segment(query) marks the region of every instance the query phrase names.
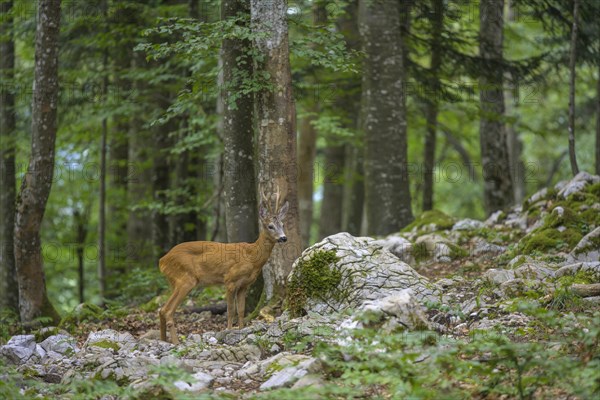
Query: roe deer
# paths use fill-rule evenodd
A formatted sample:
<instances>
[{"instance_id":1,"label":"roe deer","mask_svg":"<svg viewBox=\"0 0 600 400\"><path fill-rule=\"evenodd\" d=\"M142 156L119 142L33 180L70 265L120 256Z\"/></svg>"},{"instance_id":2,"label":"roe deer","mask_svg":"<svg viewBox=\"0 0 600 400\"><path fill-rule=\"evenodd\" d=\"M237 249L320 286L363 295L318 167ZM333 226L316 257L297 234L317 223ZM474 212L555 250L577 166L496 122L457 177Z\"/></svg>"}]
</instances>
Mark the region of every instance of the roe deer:
<instances>
[{"instance_id":1,"label":"roe deer","mask_svg":"<svg viewBox=\"0 0 600 400\"><path fill-rule=\"evenodd\" d=\"M159 261L160 272L167 278L173 291L169 299L159 311L161 340L167 341L167 327L172 344L179 344L173 316L177 308L191 290L197 286L224 285L226 289L228 330L232 327L237 302L238 325L242 329L244 322L245 298L248 287L255 281L269 257L276 242L286 242L287 238L284 232L283 221L289 206L288 201L279 209L279 189L277 189L275 209L271 209L269 200L263 193L259 213L261 231L258 240L252 243L222 243L206 241L185 242L175 246Z\"/></svg>"}]
</instances>

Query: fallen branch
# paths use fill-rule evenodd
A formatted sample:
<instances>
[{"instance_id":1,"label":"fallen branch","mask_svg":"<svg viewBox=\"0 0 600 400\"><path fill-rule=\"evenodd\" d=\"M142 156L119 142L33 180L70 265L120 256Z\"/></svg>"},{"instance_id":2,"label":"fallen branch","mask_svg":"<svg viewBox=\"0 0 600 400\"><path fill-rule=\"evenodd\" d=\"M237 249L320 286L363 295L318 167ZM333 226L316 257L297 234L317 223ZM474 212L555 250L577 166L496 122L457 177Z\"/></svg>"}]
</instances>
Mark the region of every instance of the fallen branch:
<instances>
[{"instance_id":1,"label":"fallen branch","mask_svg":"<svg viewBox=\"0 0 600 400\"><path fill-rule=\"evenodd\" d=\"M596 283L592 284L573 284L570 289L571 289L572 293L578 296L583 297L587 297L600 296L600 283Z\"/></svg>"},{"instance_id":2,"label":"fallen branch","mask_svg":"<svg viewBox=\"0 0 600 400\"><path fill-rule=\"evenodd\" d=\"M205 306L192 308L187 308L182 311L185 313L198 313L202 312L209 311L214 315L223 314L225 314L227 310L227 304L224 302L220 302L222 303L213 304Z\"/></svg>"}]
</instances>

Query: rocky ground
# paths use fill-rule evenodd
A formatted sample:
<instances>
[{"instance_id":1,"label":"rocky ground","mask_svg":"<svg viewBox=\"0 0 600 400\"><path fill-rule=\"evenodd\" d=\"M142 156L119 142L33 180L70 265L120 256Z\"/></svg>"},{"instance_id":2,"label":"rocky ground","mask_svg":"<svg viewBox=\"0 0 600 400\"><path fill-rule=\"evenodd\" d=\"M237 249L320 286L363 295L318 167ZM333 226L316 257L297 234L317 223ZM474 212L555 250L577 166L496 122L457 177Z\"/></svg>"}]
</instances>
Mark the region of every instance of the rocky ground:
<instances>
[{"instance_id":1,"label":"rocky ground","mask_svg":"<svg viewBox=\"0 0 600 400\"><path fill-rule=\"evenodd\" d=\"M275 319L258 319L242 330L225 330L225 316L208 312L177 315L182 344L176 346L157 340L157 317L155 311L130 310L128 314L94 320L95 309L81 306L64 326L13 336L0 349L2 386L8 398L37 395L74 398L170 398L186 398L187 394L201 394L208 397L320 398L326 392L330 398L348 398L354 389L363 397L398 398L398 393L433 393L422 398L439 398L440 393L467 393L474 398L585 398L586 394L600 392L600 372L593 374L595 364L600 370L600 355L598 351L600 296L600 177L582 173L573 179L532 195L524 204L506 213L498 212L485 221L455 219L436 211L425 213L404 231L384 238L354 237L344 232L329 237L304 251L290 275L286 311ZM543 346L535 351L556 351L548 358L565 356L586 373L583 392L539 379L540 359L523 366L516 355L516 372L533 365L524 375L529 383L501 376L493 387L511 382L517 389L508 387L495 394L461 369L460 360L478 361L477 367L486 364L497 349L482 350L465 344L480 332L498 332L514 347L520 342ZM395 381L386 380L390 359L383 359L384 365L364 367L372 359L382 360L382 354L395 355L405 362L398 371L414 368L455 371L444 377L443 372L421 381L413 377L393 375ZM520 306L533 303L540 310L558 311L562 324L550 326L543 316ZM577 331L590 333L595 351L571 349ZM510 371L512 367L503 364L489 371ZM397 385L401 381L412 382L409 389ZM569 340L554 342L557 334ZM353 375L357 370L365 371L360 378ZM580 341L585 348L589 337Z\"/></svg>"}]
</instances>

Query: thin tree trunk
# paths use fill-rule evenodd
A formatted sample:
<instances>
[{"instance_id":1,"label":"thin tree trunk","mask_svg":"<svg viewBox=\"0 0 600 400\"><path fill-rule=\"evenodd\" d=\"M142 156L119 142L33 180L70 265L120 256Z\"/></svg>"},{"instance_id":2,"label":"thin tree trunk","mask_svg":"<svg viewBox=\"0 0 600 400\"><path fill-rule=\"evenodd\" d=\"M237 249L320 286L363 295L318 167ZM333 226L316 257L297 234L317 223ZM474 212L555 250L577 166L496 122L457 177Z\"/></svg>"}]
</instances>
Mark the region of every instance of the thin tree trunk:
<instances>
[{"instance_id":1,"label":"thin tree trunk","mask_svg":"<svg viewBox=\"0 0 600 400\"><path fill-rule=\"evenodd\" d=\"M298 188L299 210L302 248L309 247L311 229L313 217L313 199L314 171L316 151L316 145L317 133L312 123L315 119L315 114L309 111L309 114L302 118L299 125L298 154L299 171L298 180Z\"/></svg>"},{"instance_id":2,"label":"thin tree trunk","mask_svg":"<svg viewBox=\"0 0 600 400\"><path fill-rule=\"evenodd\" d=\"M153 201L160 206L152 211L152 232L153 254L152 259L157 260L165 254L171 247L171 243L169 237L169 218L164 209L167 200L167 196L166 192L169 188L169 182L170 168L168 156L168 152L172 145L170 138L171 133L176 130L175 124L178 120L172 118L167 123L158 125L154 127L152 134L154 148L152 154L153 162L151 170L152 176L152 189ZM158 108L164 113L171 104L170 95L169 91L162 91L157 104Z\"/></svg>"},{"instance_id":3,"label":"thin tree trunk","mask_svg":"<svg viewBox=\"0 0 600 400\"><path fill-rule=\"evenodd\" d=\"M117 294L114 289L118 286L119 279L126 271L126 241L122 240L123 232L127 232L128 214L127 188L129 179L128 160L128 138L130 113L113 116L110 133L108 151L108 189L106 195L106 207L107 219L110 223L107 228L106 233L108 240L106 250L110 256L107 260L105 298L112 298ZM132 101L131 94L132 82L127 76L131 69L133 41L125 37L110 53L113 60L114 92L120 103L124 104ZM113 24L124 30L135 23L135 7L130 3L120 2L115 4L115 20Z\"/></svg>"},{"instance_id":4,"label":"thin tree trunk","mask_svg":"<svg viewBox=\"0 0 600 400\"><path fill-rule=\"evenodd\" d=\"M149 143L150 139L150 133L143 127L144 123L139 116L144 111L138 109L131 118L128 134L128 163L127 186L127 204L129 208L137 206L151 197L149 192L152 187L152 175L151 167L147 161L151 159ZM152 219L148 210L130 210L127 223L127 248L125 253L129 267L137 266L148 267L155 264L152 259ZM135 69L144 69L147 63L141 55L137 54L133 58L133 65ZM146 83L138 80L134 85L141 95L146 89ZM142 108L141 104L135 105Z\"/></svg>"},{"instance_id":5,"label":"thin tree trunk","mask_svg":"<svg viewBox=\"0 0 600 400\"><path fill-rule=\"evenodd\" d=\"M596 108L596 133L595 156L595 171L596 175L600 175L600 63L598 66L598 74L599 78L597 82L597 87Z\"/></svg>"},{"instance_id":6,"label":"thin tree trunk","mask_svg":"<svg viewBox=\"0 0 600 400\"><path fill-rule=\"evenodd\" d=\"M323 175L324 179L323 184L323 197L321 205L320 221L319 226L319 237L322 238L332 235L341 231L342 227L342 209L344 189L343 182L343 170L345 162L345 147L340 145L334 146L329 145L325 150L325 163L323 171Z\"/></svg>"},{"instance_id":7,"label":"thin tree trunk","mask_svg":"<svg viewBox=\"0 0 600 400\"><path fill-rule=\"evenodd\" d=\"M361 148L353 143L345 145L344 166L344 189L342 209L342 230L356 236L360 235L364 206L364 185L363 152ZM360 51L361 47L360 34L358 27L358 0L353 0L347 3L344 13L337 22L337 26L344 37L347 47L353 50ZM347 117L351 124L350 128L360 132L361 123L361 101L362 97L360 89L356 90L350 89L350 93L345 89L343 109L347 111ZM356 76L352 81L351 85L361 86L360 76Z\"/></svg>"},{"instance_id":8,"label":"thin tree trunk","mask_svg":"<svg viewBox=\"0 0 600 400\"><path fill-rule=\"evenodd\" d=\"M359 4L359 24L365 55L362 97L366 149L365 154L365 178L367 225L367 234L385 235L398 231L413 220L407 169L407 136L406 105L403 90L404 66L404 56L401 32L401 11L398 3L387 1L381 3L368 0L361 0Z\"/></svg>"},{"instance_id":9,"label":"thin tree trunk","mask_svg":"<svg viewBox=\"0 0 600 400\"><path fill-rule=\"evenodd\" d=\"M513 204L513 188L511 175L508 169L510 165L508 151L505 126L502 120L505 112L503 90L503 14L504 0L481 0L480 5L480 27L479 48L480 54L485 64L481 67L480 86L480 106L481 110L480 125L480 144L484 183L484 208L488 215L497 210L505 209Z\"/></svg>"},{"instance_id":10,"label":"thin tree trunk","mask_svg":"<svg viewBox=\"0 0 600 400\"><path fill-rule=\"evenodd\" d=\"M519 133L516 128L517 121L509 123L506 127L507 131L507 142L510 167L509 169L511 174L513 185L513 200L514 204L521 204L524 199L526 190L525 185L525 167L522 158L523 144ZM506 91L506 107L505 114L518 116L519 112L512 112L513 108L517 109L519 105L519 87L516 81L514 85L509 85ZM514 0L508 0L507 9L508 19L513 22L517 20L517 11L513 4ZM507 73L507 78L511 77Z\"/></svg>"},{"instance_id":11,"label":"thin tree trunk","mask_svg":"<svg viewBox=\"0 0 600 400\"><path fill-rule=\"evenodd\" d=\"M13 5L12 1L1 1L0 7L0 79L4 84L0 86L0 185L1 189L0 195L0 309L8 309L18 312L19 308L19 297L15 264L14 249L15 203L16 198L15 143L16 135L15 98L10 88L13 81L15 61L13 30L13 20L10 13Z\"/></svg>"},{"instance_id":12,"label":"thin tree trunk","mask_svg":"<svg viewBox=\"0 0 600 400\"><path fill-rule=\"evenodd\" d=\"M436 142L437 130L438 103L440 93L440 85L439 72L442 61L442 56L441 37L443 28L444 8L443 0L432 0L433 15L431 21L432 36L431 39L431 59L430 72L432 80L431 83L431 91L435 96L428 98L425 104L426 132L424 150L424 172L423 195L423 211L431 210L433 208L434 186L434 177Z\"/></svg>"},{"instance_id":13,"label":"thin tree trunk","mask_svg":"<svg viewBox=\"0 0 600 400\"><path fill-rule=\"evenodd\" d=\"M576 156L575 143L575 101L576 67L576 47L578 32L579 8L579 0L574 0L573 11L573 20L571 36L569 67L570 74L569 91L569 110L568 114L569 120L568 124L569 140L569 157L572 174L575 175L579 172Z\"/></svg>"},{"instance_id":14,"label":"thin tree trunk","mask_svg":"<svg viewBox=\"0 0 600 400\"><path fill-rule=\"evenodd\" d=\"M296 124L294 103L292 91L289 55L287 16L287 0L275 0L271 2L265 2L261 0L251 0L251 15L253 30L261 35L255 38L255 45L264 57L258 71L268 74L273 90L263 90L257 97L259 135L258 140L259 188L269 194L274 193L276 185L280 190L282 195L289 203L289 210L284 224L288 242L284 245L279 245L275 247L268 263L263 269L263 275L265 282L266 299L273 302L283 298L285 291L285 284L293 262L300 254L301 246L300 238L297 191Z\"/></svg>"},{"instance_id":15,"label":"thin tree trunk","mask_svg":"<svg viewBox=\"0 0 600 400\"><path fill-rule=\"evenodd\" d=\"M78 265L79 303L84 303L85 299L84 293L85 291L85 268L84 260L85 242L87 235L87 222L89 215L89 208L86 208L83 213L76 209L73 214L76 232L76 249Z\"/></svg>"},{"instance_id":16,"label":"thin tree trunk","mask_svg":"<svg viewBox=\"0 0 600 400\"><path fill-rule=\"evenodd\" d=\"M60 15L60 0L38 0L37 23L35 47L34 89L32 105L31 154L27 173L23 179L18 201L15 226L15 254L20 300L20 314L22 322L30 322L41 316L48 316L57 324L59 316L47 296L42 260L40 231L47 201L51 188L54 165L54 155L57 126L58 86L58 54Z\"/></svg>"},{"instance_id":17,"label":"thin tree trunk","mask_svg":"<svg viewBox=\"0 0 600 400\"><path fill-rule=\"evenodd\" d=\"M107 119L103 117L101 127L100 161L99 184L99 204L98 227L98 267L99 294L101 301L102 306L106 295L106 270L105 255L106 251L105 247L106 221L106 168L107 146L107 140L108 132ZM103 59L103 71L104 75L102 85L103 99L106 105L108 90L108 50L105 48ZM82 248L79 261L80 277L80 303L84 302L83 259L83 250ZM108 0L104 0L103 5L103 10L105 21L108 21ZM108 31L107 27L104 31Z\"/></svg>"},{"instance_id":18,"label":"thin tree trunk","mask_svg":"<svg viewBox=\"0 0 600 400\"><path fill-rule=\"evenodd\" d=\"M363 218L365 187L364 183L363 154L362 149L352 145L346 145L345 166L345 176L344 180L346 183L344 190L343 204L344 214L342 220L342 230L356 236L361 235L361 227Z\"/></svg>"}]
</instances>

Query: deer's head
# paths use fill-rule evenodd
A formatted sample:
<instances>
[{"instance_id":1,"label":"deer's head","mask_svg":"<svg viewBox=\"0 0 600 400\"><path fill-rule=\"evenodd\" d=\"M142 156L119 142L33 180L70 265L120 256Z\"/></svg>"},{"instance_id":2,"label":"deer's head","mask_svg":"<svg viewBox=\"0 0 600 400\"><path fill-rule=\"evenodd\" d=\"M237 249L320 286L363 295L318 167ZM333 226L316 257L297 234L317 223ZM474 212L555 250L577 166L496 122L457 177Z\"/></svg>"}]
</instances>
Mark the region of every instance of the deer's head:
<instances>
[{"instance_id":1,"label":"deer's head","mask_svg":"<svg viewBox=\"0 0 600 400\"><path fill-rule=\"evenodd\" d=\"M259 216L262 227L269 237L274 241L281 243L286 242L287 238L284 229L283 221L290 205L287 201L281 207L279 206L280 198L279 188L277 188L275 204L275 209L271 208L271 201L262 192L261 194L262 200L259 209Z\"/></svg>"}]
</instances>

